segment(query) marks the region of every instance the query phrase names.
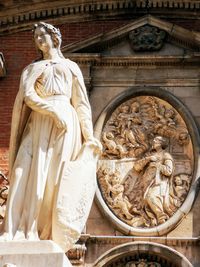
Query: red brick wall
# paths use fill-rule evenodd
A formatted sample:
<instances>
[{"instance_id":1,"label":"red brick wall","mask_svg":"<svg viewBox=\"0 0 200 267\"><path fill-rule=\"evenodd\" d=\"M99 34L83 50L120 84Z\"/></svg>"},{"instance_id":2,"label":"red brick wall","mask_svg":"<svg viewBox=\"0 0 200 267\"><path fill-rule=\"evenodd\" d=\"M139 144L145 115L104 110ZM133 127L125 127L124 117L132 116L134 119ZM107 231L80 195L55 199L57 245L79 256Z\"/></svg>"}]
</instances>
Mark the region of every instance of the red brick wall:
<instances>
[{"instance_id":1,"label":"red brick wall","mask_svg":"<svg viewBox=\"0 0 200 267\"><path fill-rule=\"evenodd\" d=\"M18 90L20 77L22 71L24 67L30 63L38 57L34 45L32 33L31 31L24 31L0 37L0 52L3 52L4 57L6 62L7 74L5 78L0 79L0 170L7 174L8 166L8 150L10 131L11 116L12 112L12 108L16 94ZM114 28L121 26L127 22L124 20L120 21L108 21L110 22L103 21L97 22L99 21L90 22L67 24L59 25L62 34L63 40L63 46L71 43L76 42L97 34L106 32Z\"/></svg>"},{"instance_id":2,"label":"red brick wall","mask_svg":"<svg viewBox=\"0 0 200 267\"><path fill-rule=\"evenodd\" d=\"M9 140L11 115L13 103L17 92L19 84L20 74L25 66L34 59L36 55L34 47L32 41L32 34L28 32L22 32L2 37L0 37L0 51L3 52L5 58L6 64L7 73L6 77L0 80L0 170L3 170L5 174L7 170L7 162L8 154L7 152Z\"/></svg>"}]
</instances>

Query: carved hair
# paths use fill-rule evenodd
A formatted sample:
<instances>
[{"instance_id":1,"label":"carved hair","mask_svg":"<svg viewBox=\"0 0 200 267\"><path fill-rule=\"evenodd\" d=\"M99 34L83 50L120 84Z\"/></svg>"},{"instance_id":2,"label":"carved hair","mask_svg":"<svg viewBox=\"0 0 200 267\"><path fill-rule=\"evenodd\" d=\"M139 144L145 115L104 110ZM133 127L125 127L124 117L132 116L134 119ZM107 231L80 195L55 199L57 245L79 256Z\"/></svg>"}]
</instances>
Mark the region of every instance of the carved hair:
<instances>
[{"instance_id":1,"label":"carved hair","mask_svg":"<svg viewBox=\"0 0 200 267\"><path fill-rule=\"evenodd\" d=\"M59 29L50 24L44 22L40 22L36 24L34 24L33 34L35 32L36 28L40 27L45 29L47 33L51 36L53 43L56 49L57 47L58 51L58 52L61 57L65 57L62 54L61 50L60 49L62 40L62 36Z\"/></svg>"}]
</instances>

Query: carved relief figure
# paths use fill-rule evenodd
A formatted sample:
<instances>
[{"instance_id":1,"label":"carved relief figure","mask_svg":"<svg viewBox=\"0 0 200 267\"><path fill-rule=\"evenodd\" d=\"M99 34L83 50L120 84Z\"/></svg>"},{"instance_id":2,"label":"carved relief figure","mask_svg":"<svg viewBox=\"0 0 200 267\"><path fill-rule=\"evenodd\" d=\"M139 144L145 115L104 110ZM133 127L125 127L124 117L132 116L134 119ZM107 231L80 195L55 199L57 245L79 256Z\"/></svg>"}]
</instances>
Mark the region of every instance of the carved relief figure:
<instances>
[{"instance_id":1,"label":"carved relief figure","mask_svg":"<svg viewBox=\"0 0 200 267\"><path fill-rule=\"evenodd\" d=\"M165 101L153 96L138 96L123 103L115 109L110 118L106 123L103 129L102 133L103 153L99 163L98 179L100 188L105 201L116 216L129 225L135 227L153 227L165 223L177 210L183 203L187 196L191 183L194 160L191 139L185 123L179 114L170 104Z\"/></svg>"},{"instance_id":2,"label":"carved relief figure","mask_svg":"<svg viewBox=\"0 0 200 267\"><path fill-rule=\"evenodd\" d=\"M42 55L41 59L27 66L22 73L20 87L14 106L12 121L10 145L10 186L5 217L3 223L1 240L28 240L51 239L60 245L66 252L79 237L80 232L72 227L75 222L78 230L81 220L86 220L95 190L92 186L95 175L86 162L80 165L80 188L85 189L84 178L92 175L90 185L86 192L77 195L77 201L80 205L73 214L66 210L63 204L66 197L71 195L76 193L72 184L74 172L69 167L68 174L64 173L65 169L77 159L81 161L82 157L88 155L96 161L98 152L100 153L101 145L98 140L94 138L91 115L91 110L81 72L76 63L64 58L60 50L61 40L61 35L58 29L49 24L41 23L35 25L34 32L35 45ZM65 189L64 195L60 196L59 186L65 174L69 179L69 185Z\"/></svg>"},{"instance_id":3,"label":"carved relief figure","mask_svg":"<svg viewBox=\"0 0 200 267\"><path fill-rule=\"evenodd\" d=\"M124 187L121 183L121 180L119 172L109 173L109 171L102 170L102 171L101 175L99 170L99 173L100 179L104 178L104 185L102 189L104 190L104 195L105 193L108 197L107 199L114 209L115 208L119 215L120 216L125 216L125 218L130 219L134 218L133 217L133 216L129 211L132 206L127 197L125 196L124 195Z\"/></svg>"},{"instance_id":4,"label":"carved relief figure","mask_svg":"<svg viewBox=\"0 0 200 267\"><path fill-rule=\"evenodd\" d=\"M104 155L105 153L109 158L111 154L112 155L114 155L119 157L119 158L123 156L125 153L124 149L122 145L118 144L114 141L114 136L112 132L106 132L108 133L104 133L102 138L104 143L105 149Z\"/></svg>"},{"instance_id":5,"label":"carved relief figure","mask_svg":"<svg viewBox=\"0 0 200 267\"><path fill-rule=\"evenodd\" d=\"M142 182L144 185L145 190L142 197L143 198L145 211L151 220L151 225L160 224L165 222L173 213L170 207L169 196L169 186L173 171L174 167L174 162L172 156L164 150L166 147L166 140L162 137L158 136L153 139L152 143L152 147L154 152L149 156L137 161L133 167L140 173L139 179L142 179Z\"/></svg>"},{"instance_id":6,"label":"carved relief figure","mask_svg":"<svg viewBox=\"0 0 200 267\"><path fill-rule=\"evenodd\" d=\"M186 196L189 189L190 179L189 175L181 174L176 176L175 176L173 180L173 191L170 192L171 197L174 205L176 207L180 207Z\"/></svg>"},{"instance_id":7,"label":"carved relief figure","mask_svg":"<svg viewBox=\"0 0 200 267\"><path fill-rule=\"evenodd\" d=\"M116 129L117 128L119 133L123 133L124 129L125 131L126 126L124 122L125 121L129 118L130 114L129 116L129 106L125 105L121 107L120 110L120 111L117 117L117 125Z\"/></svg>"},{"instance_id":8,"label":"carved relief figure","mask_svg":"<svg viewBox=\"0 0 200 267\"><path fill-rule=\"evenodd\" d=\"M115 175L112 180L112 185L110 188L110 190L112 194L113 204L112 202L114 208L120 209L121 214L125 216L128 220L129 219L133 218L133 215L130 214L129 210L131 206L131 205L128 200L126 196L123 196L124 191L124 187L121 183L120 185L120 181L117 175Z\"/></svg>"}]
</instances>

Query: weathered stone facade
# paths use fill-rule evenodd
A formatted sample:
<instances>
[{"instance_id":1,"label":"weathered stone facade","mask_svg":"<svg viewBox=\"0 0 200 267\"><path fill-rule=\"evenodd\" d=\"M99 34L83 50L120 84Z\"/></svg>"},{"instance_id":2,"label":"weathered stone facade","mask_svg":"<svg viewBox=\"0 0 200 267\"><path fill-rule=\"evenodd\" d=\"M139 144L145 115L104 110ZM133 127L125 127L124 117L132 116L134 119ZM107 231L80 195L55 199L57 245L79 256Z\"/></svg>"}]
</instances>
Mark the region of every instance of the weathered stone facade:
<instances>
[{"instance_id":1,"label":"weathered stone facade","mask_svg":"<svg viewBox=\"0 0 200 267\"><path fill-rule=\"evenodd\" d=\"M176 162L183 156L182 161L186 162L191 161L191 172L183 171L191 179L188 185L185 177L182 181L187 188L184 195L179 195L179 202L174 213L159 223L149 228L142 225L133 228L131 223L124 225L127 218L120 220L125 208L134 216L128 203L124 198L129 196L122 192L122 197L119 203L119 194L125 184L121 183L117 193L108 193L114 202L109 207L102 195L102 189L98 187L97 194L84 232L78 244L68 254L73 265L87 266L200 266L199 246L200 226L200 198L198 193L199 183L199 132L200 114L199 110L200 92L199 80L200 76L200 33L199 29L200 7L200 1L86 1L56 1L34 1L31 5L25 1L7 1L1 5L0 12L1 29L0 34L0 50L3 54L0 66L0 112L1 116L0 131L0 170L7 175L8 165L8 146L12 106L18 87L20 75L23 68L37 57L32 44L31 31L31 25L38 20L44 20L58 26L63 34L62 50L64 55L77 62L82 69L91 103L96 136L102 140L106 124L112 118L116 126L109 128L112 133L120 129L123 140L122 144L116 141L116 135L107 146L103 143L105 150L111 161L132 157L122 155L127 144L136 153L135 147L140 148L141 140L134 141L128 130L132 129L130 117L135 125L140 125L133 131L139 130L146 134L149 130L143 131L141 120L153 127L153 134L149 132L149 145L155 135L161 135L165 137L174 136L173 130L178 131L174 126L180 124L180 117L184 121L190 140L191 147L186 148L190 151L185 154L186 144L175 147L177 139L173 147L171 138L170 144L166 150ZM148 124L149 119L141 115L141 107L134 113L129 111L117 111L127 103L133 104L135 98L144 105L145 100L140 100L140 96L161 99L159 108L154 107L157 117L152 117L155 124ZM162 107L166 111L170 106L178 116L166 117ZM141 155L148 156L151 151L150 146L147 151L143 151ZM114 203L118 213L111 211ZM111 183L111 190L116 190L116 186ZM5 190L6 183L2 177L2 182ZM174 193L177 197L175 184L173 184ZM122 116L121 125L118 117ZM115 111L118 116L112 117ZM173 131L169 133L170 126ZM179 189L183 191L180 184Z\"/></svg>"}]
</instances>

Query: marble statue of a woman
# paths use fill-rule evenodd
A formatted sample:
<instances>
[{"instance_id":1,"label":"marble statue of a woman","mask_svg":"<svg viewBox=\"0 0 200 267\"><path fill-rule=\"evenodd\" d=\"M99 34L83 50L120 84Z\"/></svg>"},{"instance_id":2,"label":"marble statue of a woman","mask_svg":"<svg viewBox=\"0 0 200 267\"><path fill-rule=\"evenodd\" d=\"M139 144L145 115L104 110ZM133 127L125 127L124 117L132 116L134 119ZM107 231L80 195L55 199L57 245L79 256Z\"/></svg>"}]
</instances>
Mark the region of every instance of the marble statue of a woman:
<instances>
[{"instance_id":1,"label":"marble statue of a woman","mask_svg":"<svg viewBox=\"0 0 200 267\"><path fill-rule=\"evenodd\" d=\"M5 217L2 226L1 240L29 240L50 239L54 241L67 251L78 238L85 224L92 202L95 190L95 172L96 162L101 149L101 144L94 138L91 115L91 110L81 72L77 64L68 59L65 59L60 50L61 40L60 30L51 25L42 22L34 26L34 38L37 49L41 52L42 58L26 67L22 73L19 91L14 104L11 131L9 168L10 166L10 186Z\"/></svg>"}]
</instances>

